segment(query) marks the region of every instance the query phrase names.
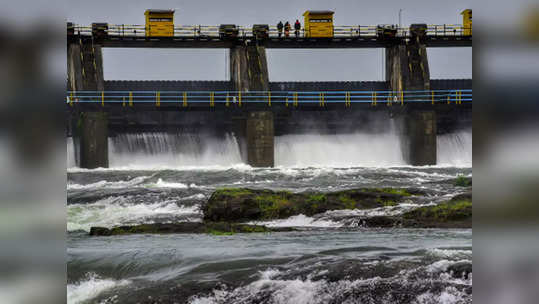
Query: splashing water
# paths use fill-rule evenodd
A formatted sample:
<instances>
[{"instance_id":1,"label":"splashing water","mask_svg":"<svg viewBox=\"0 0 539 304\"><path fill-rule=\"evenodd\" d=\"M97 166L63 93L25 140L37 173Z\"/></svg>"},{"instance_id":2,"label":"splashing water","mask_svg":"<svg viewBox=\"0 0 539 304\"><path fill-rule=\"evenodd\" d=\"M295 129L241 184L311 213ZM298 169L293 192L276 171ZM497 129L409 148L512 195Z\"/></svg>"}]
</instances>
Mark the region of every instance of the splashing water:
<instances>
[{"instance_id":1,"label":"splashing water","mask_svg":"<svg viewBox=\"0 0 539 304\"><path fill-rule=\"evenodd\" d=\"M139 134L123 134L109 140L109 163L111 168L154 169L218 166L228 168L244 164L239 143L234 134L226 134L224 138L219 138L200 135L192 135L157 133L141 133ZM386 167L406 165L402 155L399 135L391 128L389 132L378 134L359 133L330 135L309 134L275 136L275 166L281 167ZM472 163L472 134L469 130L450 134L438 135L437 140L437 151L438 165L447 166L469 167ZM67 138L67 168L75 168L74 146L72 138Z\"/></svg>"},{"instance_id":2,"label":"splashing water","mask_svg":"<svg viewBox=\"0 0 539 304\"><path fill-rule=\"evenodd\" d=\"M214 165L225 166L231 166L242 163L241 156L238 143L233 134L228 134L223 138L205 137L201 135L181 135L161 133L142 133L138 134L124 134L117 137L109 139L109 162L111 167L125 167L146 168L149 166L152 168L167 168L197 166L210 166Z\"/></svg>"},{"instance_id":3,"label":"splashing water","mask_svg":"<svg viewBox=\"0 0 539 304\"><path fill-rule=\"evenodd\" d=\"M471 167L472 163L472 134L471 130L454 133L441 135L437 136L437 164L440 165L464 167L463 166Z\"/></svg>"}]
</instances>

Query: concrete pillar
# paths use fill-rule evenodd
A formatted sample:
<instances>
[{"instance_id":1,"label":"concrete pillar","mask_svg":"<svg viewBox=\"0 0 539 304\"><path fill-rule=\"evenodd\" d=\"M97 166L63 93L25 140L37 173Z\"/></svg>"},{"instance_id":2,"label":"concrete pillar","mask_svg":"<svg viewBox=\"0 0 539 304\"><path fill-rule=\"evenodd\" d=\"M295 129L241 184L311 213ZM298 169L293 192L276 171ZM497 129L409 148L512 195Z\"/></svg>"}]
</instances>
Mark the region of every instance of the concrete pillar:
<instances>
[{"instance_id":1,"label":"concrete pillar","mask_svg":"<svg viewBox=\"0 0 539 304\"><path fill-rule=\"evenodd\" d=\"M254 45L238 45L230 48L230 73L233 86L235 91L269 91L269 81L265 47Z\"/></svg>"},{"instance_id":2,"label":"concrete pillar","mask_svg":"<svg viewBox=\"0 0 539 304\"><path fill-rule=\"evenodd\" d=\"M247 152L247 156L248 164L254 167L274 167L274 128L273 113L270 111L258 111L248 113L246 124Z\"/></svg>"},{"instance_id":3,"label":"concrete pillar","mask_svg":"<svg viewBox=\"0 0 539 304\"><path fill-rule=\"evenodd\" d=\"M426 47L424 43L419 39L411 39L408 43L391 45L386 48L386 78L392 91L403 91L430 90L430 75L428 63ZM406 104L405 108L402 112L403 123L403 127L401 135L401 144L404 159L410 164L419 166L424 165L435 165L437 161L436 120L436 114L433 108L420 104ZM414 93L405 94L404 95L409 97Z\"/></svg>"},{"instance_id":4,"label":"concrete pillar","mask_svg":"<svg viewBox=\"0 0 539 304\"><path fill-rule=\"evenodd\" d=\"M435 110L421 110L411 109L405 113L404 120L404 133L401 139L401 144L405 161L411 165L418 166L431 165L435 165L437 161L437 140L436 135L437 131L436 114Z\"/></svg>"},{"instance_id":5,"label":"concrete pillar","mask_svg":"<svg viewBox=\"0 0 539 304\"><path fill-rule=\"evenodd\" d=\"M386 79L389 83L391 90L396 91L419 90L430 90L430 75L426 48L425 44L416 41L412 41L406 44L397 44L386 47Z\"/></svg>"},{"instance_id":6,"label":"concrete pillar","mask_svg":"<svg viewBox=\"0 0 539 304\"><path fill-rule=\"evenodd\" d=\"M78 144L80 145L78 150L80 154L79 159L79 167L90 169L101 167L106 168L108 167L108 120L107 113L101 112L87 112L82 114L77 128L79 137Z\"/></svg>"},{"instance_id":7,"label":"concrete pillar","mask_svg":"<svg viewBox=\"0 0 539 304\"><path fill-rule=\"evenodd\" d=\"M73 91L79 91L83 90L92 91L100 91L104 90L103 62L102 55L102 45L94 44L91 39L86 38L83 40L75 40L75 42L68 44L67 59L67 66L69 89Z\"/></svg>"},{"instance_id":8,"label":"concrete pillar","mask_svg":"<svg viewBox=\"0 0 539 304\"><path fill-rule=\"evenodd\" d=\"M245 45L236 45L230 49L230 70L231 80L234 90L246 92L259 91L269 91L269 81L265 47L256 45L247 44ZM270 111L256 111L247 113L247 118L242 122L236 123L240 126L244 126L244 132L238 132L241 138L241 133L245 134L247 155L247 163L254 167L274 167L274 128L273 113Z\"/></svg>"}]
</instances>

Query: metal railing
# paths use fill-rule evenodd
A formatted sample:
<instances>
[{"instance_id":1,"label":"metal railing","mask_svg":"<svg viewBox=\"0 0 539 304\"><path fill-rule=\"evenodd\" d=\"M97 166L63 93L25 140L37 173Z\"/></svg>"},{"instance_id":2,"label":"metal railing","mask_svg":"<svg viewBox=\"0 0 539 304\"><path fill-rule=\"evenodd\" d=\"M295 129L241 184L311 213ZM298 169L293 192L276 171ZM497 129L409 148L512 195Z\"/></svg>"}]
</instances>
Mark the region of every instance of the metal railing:
<instances>
[{"instance_id":1,"label":"metal railing","mask_svg":"<svg viewBox=\"0 0 539 304\"><path fill-rule=\"evenodd\" d=\"M205 25L174 25L173 37L182 38L219 38L219 26ZM333 34L333 38L340 38L377 37L377 26L357 25L351 26L334 26ZM110 24L105 27L96 29L104 31L109 37L136 37L145 38L147 29L145 25L125 25L127 24L115 25ZM442 25L428 25L426 31L426 36L467 36L471 29L458 24L444 24ZM92 36L92 26L73 25L72 29L75 35ZM238 36L243 37L253 37L252 26L237 26ZM405 38L411 36L410 27L399 27L397 30L397 37ZM268 36L271 38L285 37L284 30L280 37L276 26L269 26ZM303 28L299 32L298 38L305 38L305 32ZM292 38L296 38L295 31L291 30L288 37Z\"/></svg>"},{"instance_id":2,"label":"metal railing","mask_svg":"<svg viewBox=\"0 0 539 304\"><path fill-rule=\"evenodd\" d=\"M454 89L450 90L397 91L303 91L299 92L291 91L253 91L249 92L237 91L67 91L66 103L72 105L79 103L94 103L103 105L108 104L119 104L131 106L137 103L152 103L158 106L162 104L177 104L181 106L187 106L191 103L206 103L213 107L216 103L221 103L227 106L249 104L254 103L271 105L276 104L281 104L297 106L301 104L310 104L317 103L321 106L332 103L340 103L349 106L354 103L369 103L374 106L378 104L395 105L409 103L426 103L437 104L442 103L453 104L459 104L472 102L472 89Z\"/></svg>"}]
</instances>

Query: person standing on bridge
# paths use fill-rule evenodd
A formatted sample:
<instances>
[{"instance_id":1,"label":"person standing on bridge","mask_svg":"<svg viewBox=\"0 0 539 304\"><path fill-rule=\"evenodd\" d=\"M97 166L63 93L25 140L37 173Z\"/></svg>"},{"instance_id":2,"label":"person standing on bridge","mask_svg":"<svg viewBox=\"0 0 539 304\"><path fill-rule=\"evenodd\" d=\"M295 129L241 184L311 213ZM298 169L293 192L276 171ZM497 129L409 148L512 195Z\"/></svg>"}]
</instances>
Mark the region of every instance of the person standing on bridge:
<instances>
[{"instance_id":1,"label":"person standing on bridge","mask_svg":"<svg viewBox=\"0 0 539 304\"><path fill-rule=\"evenodd\" d=\"M295 31L295 35L297 39L299 37L300 29L301 29L301 25L298 19L297 19L294 25Z\"/></svg>"},{"instance_id":2,"label":"person standing on bridge","mask_svg":"<svg viewBox=\"0 0 539 304\"><path fill-rule=\"evenodd\" d=\"M282 21L278 21L280 22L277 24L278 34L279 39L282 35L283 28L283 24Z\"/></svg>"},{"instance_id":3,"label":"person standing on bridge","mask_svg":"<svg viewBox=\"0 0 539 304\"><path fill-rule=\"evenodd\" d=\"M288 39L290 31L291 27L289 22L287 21L284 26L285 37L287 37Z\"/></svg>"}]
</instances>

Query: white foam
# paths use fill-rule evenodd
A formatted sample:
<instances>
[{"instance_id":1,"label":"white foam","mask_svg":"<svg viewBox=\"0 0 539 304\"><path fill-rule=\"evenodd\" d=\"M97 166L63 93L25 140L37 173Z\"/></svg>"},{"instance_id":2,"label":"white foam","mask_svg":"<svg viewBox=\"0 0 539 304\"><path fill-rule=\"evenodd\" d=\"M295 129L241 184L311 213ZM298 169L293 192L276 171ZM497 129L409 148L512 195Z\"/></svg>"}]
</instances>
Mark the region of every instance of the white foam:
<instances>
[{"instance_id":1,"label":"white foam","mask_svg":"<svg viewBox=\"0 0 539 304\"><path fill-rule=\"evenodd\" d=\"M469 303L463 300L468 298L468 295L452 286L448 286L438 294L430 292L425 293L417 296L413 304L454 304Z\"/></svg>"},{"instance_id":2,"label":"white foam","mask_svg":"<svg viewBox=\"0 0 539 304\"><path fill-rule=\"evenodd\" d=\"M406 212L422 207L428 206L432 206L437 205L434 203L422 204L402 203L395 206L382 207L370 209L354 209L336 210L328 211L321 215L323 217L352 217L350 216L359 217L363 217L386 216L393 216L400 215Z\"/></svg>"},{"instance_id":3,"label":"white foam","mask_svg":"<svg viewBox=\"0 0 539 304\"><path fill-rule=\"evenodd\" d=\"M446 249L442 249L434 248L427 251L429 255L440 258L450 259L471 258L472 254L472 250L468 250Z\"/></svg>"},{"instance_id":4,"label":"white foam","mask_svg":"<svg viewBox=\"0 0 539 304\"><path fill-rule=\"evenodd\" d=\"M128 280L121 280L119 281L111 279L102 279L94 273L87 274L87 279L80 282L76 284L67 284L67 303L82 303L92 299L96 297L103 292L111 289L116 287L125 286L131 282Z\"/></svg>"},{"instance_id":5,"label":"white foam","mask_svg":"<svg viewBox=\"0 0 539 304\"><path fill-rule=\"evenodd\" d=\"M153 186L161 188L177 188L184 189L189 187L188 185L181 183L168 182L164 182L160 177L154 186L153 184Z\"/></svg>"},{"instance_id":6,"label":"white foam","mask_svg":"<svg viewBox=\"0 0 539 304\"><path fill-rule=\"evenodd\" d=\"M108 188L124 188L133 187L139 185L149 178L149 176L139 176L127 181L106 181L104 180L89 184L84 185L73 183L67 183L67 190L73 190L85 189Z\"/></svg>"},{"instance_id":7,"label":"white foam","mask_svg":"<svg viewBox=\"0 0 539 304\"><path fill-rule=\"evenodd\" d=\"M169 218L184 216L192 216L189 220L194 221L199 219L201 212L198 206L180 206L174 201L166 201L147 204L127 204L127 197L109 197L90 204L71 204L67 206L67 231L73 231L80 230L89 231L92 226L111 227L121 225L132 224L149 223L160 217Z\"/></svg>"},{"instance_id":8,"label":"white foam","mask_svg":"<svg viewBox=\"0 0 539 304\"><path fill-rule=\"evenodd\" d=\"M360 284L371 284L380 278L353 281L345 280L330 283L325 280L313 281L309 279L303 280L299 279L289 280L281 280L274 278L276 272L270 271L271 276L268 277L267 273L262 272L260 279L246 286L241 287L231 291L221 290L214 290L212 295L205 297L196 297L190 301L191 304L201 304L224 303L230 299L256 299L258 293L266 293L270 296L269 303L282 304L320 304L325 303Z\"/></svg>"},{"instance_id":9,"label":"white foam","mask_svg":"<svg viewBox=\"0 0 539 304\"><path fill-rule=\"evenodd\" d=\"M252 221L247 224L259 225L263 225L269 227L342 227L342 224L330 220L318 219L311 217L306 216L301 214L284 219L280 219L268 221Z\"/></svg>"}]
</instances>

